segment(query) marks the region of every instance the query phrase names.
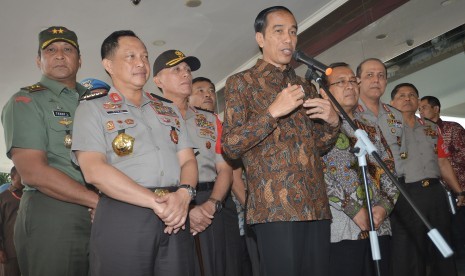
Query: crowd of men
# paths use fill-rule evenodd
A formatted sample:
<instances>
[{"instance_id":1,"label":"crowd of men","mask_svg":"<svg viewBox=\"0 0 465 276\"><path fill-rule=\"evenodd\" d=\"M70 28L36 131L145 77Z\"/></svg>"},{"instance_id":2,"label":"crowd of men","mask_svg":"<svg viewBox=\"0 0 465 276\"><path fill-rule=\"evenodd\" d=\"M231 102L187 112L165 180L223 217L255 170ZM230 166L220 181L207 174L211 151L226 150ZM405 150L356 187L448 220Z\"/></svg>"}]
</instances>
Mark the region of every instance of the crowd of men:
<instances>
[{"instance_id":1,"label":"crowd of men","mask_svg":"<svg viewBox=\"0 0 465 276\"><path fill-rule=\"evenodd\" d=\"M384 275L457 275L454 257L444 258L428 239L426 228L396 186L395 179L403 186L418 208L451 245L451 219L442 181L456 194L458 207L464 205L464 130L459 125L439 120L440 101L429 96L420 99L420 91L411 83L398 84L392 92L390 105L380 101L387 84L386 67L380 59L372 58L361 61L355 73L347 63L331 63L332 74L322 76L323 86L318 89L309 81L297 75L290 64L297 42L297 23L291 11L281 5L260 11L254 23L256 41L263 55L253 67L228 77L225 88L224 124L215 113L216 96L213 82L203 77L193 79L192 72L200 69L201 61L178 50L164 51L150 64L146 46L133 31L124 30L112 32L101 44L102 67L112 80L110 85L96 79L75 80L81 61L78 39L74 32L62 26L54 26L40 32L37 64L43 75L38 83L23 88L3 107L2 118L7 152L21 176L24 187L14 229L14 243L21 275L91 275L95 276L142 275L375 275L375 270ZM327 97L332 94L357 127L365 131L385 164L381 166L370 156L367 163L367 181L371 198L369 207L360 169L352 150L358 140L349 122ZM371 257L369 209L379 243L381 260L376 266ZM161 95L144 91L144 87L151 76ZM464 210L459 210L459 222L464 223ZM454 245L464 246L463 234ZM0 250L0 261L8 260ZM392 180L385 168L397 177ZM421 119L415 115L420 106Z\"/></svg>"}]
</instances>

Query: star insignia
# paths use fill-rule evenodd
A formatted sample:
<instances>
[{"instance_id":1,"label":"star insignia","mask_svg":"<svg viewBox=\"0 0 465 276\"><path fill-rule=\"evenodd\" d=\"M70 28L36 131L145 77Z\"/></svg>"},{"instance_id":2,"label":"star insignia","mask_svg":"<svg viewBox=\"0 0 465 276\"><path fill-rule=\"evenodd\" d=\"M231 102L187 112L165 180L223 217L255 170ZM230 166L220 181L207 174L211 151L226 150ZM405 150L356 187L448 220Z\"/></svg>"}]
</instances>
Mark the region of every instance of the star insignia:
<instances>
[{"instance_id":1,"label":"star insignia","mask_svg":"<svg viewBox=\"0 0 465 276\"><path fill-rule=\"evenodd\" d=\"M54 28L52 31L53 34L57 34L58 32L58 30Z\"/></svg>"},{"instance_id":2,"label":"star insignia","mask_svg":"<svg viewBox=\"0 0 465 276\"><path fill-rule=\"evenodd\" d=\"M60 28L58 31L59 34L63 34L64 30Z\"/></svg>"}]
</instances>

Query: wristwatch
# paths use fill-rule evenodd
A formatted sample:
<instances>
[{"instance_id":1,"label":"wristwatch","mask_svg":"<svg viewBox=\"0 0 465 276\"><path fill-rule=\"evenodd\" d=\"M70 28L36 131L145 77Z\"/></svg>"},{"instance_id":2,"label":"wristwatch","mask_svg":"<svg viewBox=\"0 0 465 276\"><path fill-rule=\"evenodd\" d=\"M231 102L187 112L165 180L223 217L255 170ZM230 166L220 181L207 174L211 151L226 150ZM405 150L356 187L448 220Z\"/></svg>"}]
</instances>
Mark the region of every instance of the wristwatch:
<instances>
[{"instance_id":1,"label":"wristwatch","mask_svg":"<svg viewBox=\"0 0 465 276\"><path fill-rule=\"evenodd\" d=\"M223 206L221 201L219 200L217 200L213 198L210 198L207 200L213 203L214 203L215 207L215 212L220 212L222 210Z\"/></svg>"},{"instance_id":2,"label":"wristwatch","mask_svg":"<svg viewBox=\"0 0 465 276\"><path fill-rule=\"evenodd\" d=\"M191 198L191 200L194 200L196 196L196 189L190 185L186 184L182 184L178 186L178 190L179 189L183 188L187 190Z\"/></svg>"}]
</instances>

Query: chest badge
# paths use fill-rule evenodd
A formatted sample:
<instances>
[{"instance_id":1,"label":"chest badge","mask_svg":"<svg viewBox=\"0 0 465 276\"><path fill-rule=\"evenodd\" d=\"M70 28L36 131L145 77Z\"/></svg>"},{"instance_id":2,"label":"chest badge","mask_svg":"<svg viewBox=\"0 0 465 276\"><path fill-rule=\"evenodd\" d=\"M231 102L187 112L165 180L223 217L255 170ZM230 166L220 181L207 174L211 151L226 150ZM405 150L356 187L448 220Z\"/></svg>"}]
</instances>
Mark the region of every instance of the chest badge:
<instances>
[{"instance_id":1,"label":"chest badge","mask_svg":"<svg viewBox=\"0 0 465 276\"><path fill-rule=\"evenodd\" d=\"M114 139L112 143L112 147L115 153L119 156L126 156L132 153L133 153L133 151L135 139L131 136L125 133L124 134L124 130L120 130L122 131L119 131L117 136Z\"/></svg>"},{"instance_id":2,"label":"chest badge","mask_svg":"<svg viewBox=\"0 0 465 276\"><path fill-rule=\"evenodd\" d=\"M171 139L173 143L178 144L179 138L177 133L174 127L171 127L170 136Z\"/></svg>"},{"instance_id":3,"label":"chest badge","mask_svg":"<svg viewBox=\"0 0 465 276\"><path fill-rule=\"evenodd\" d=\"M65 126L66 128L64 139L64 146L67 148L71 148L72 144L72 139L71 130L69 130L69 125L74 121L67 119L69 118L62 118L59 122L60 124Z\"/></svg>"}]
</instances>

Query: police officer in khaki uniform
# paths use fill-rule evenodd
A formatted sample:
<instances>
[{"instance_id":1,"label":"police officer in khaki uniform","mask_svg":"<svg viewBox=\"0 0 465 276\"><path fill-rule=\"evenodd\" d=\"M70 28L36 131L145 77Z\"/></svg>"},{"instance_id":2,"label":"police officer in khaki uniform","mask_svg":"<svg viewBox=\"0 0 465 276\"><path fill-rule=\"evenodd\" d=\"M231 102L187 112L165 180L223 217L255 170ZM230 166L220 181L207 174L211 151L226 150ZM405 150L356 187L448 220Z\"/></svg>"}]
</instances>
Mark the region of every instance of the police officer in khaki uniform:
<instances>
[{"instance_id":1,"label":"police officer in khaki uniform","mask_svg":"<svg viewBox=\"0 0 465 276\"><path fill-rule=\"evenodd\" d=\"M360 93L359 104L355 113L355 116L362 121L366 121L379 126L393 154L395 162L396 172L400 178L403 174L403 161L406 157L405 142L403 136L403 120L401 112L390 106L380 101L380 99L384 93L387 83L387 73L385 65L381 60L374 58L370 58L363 61L358 65L356 73L360 88Z\"/></svg>"},{"instance_id":2,"label":"police officer in khaki uniform","mask_svg":"<svg viewBox=\"0 0 465 276\"><path fill-rule=\"evenodd\" d=\"M450 216L445 193L438 179L442 177L453 191L460 193L461 189L451 166L447 158L449 154L443 144L442 138L438 127L415 116L419 103L419 94L417 89L412 83L403 83L396 86L391 93L391 104L402 112L404 120L404 134L406 139L408 156L405 160L405 180L402 184L416 205L429 221L442 235L450 245ZM429 269L431 275L457 275L456 269L453 257L445 259L427 237L427 229L408 204L401 194L392 214L392 227L393 231L392 246L392 271L395 276L424 276ZM463 196L459 196L459 205L463 204Z\"/></svg>"},{"instance_id":3,"label":"police officer in khaki uniform","mask_svg":"<svg viewBox=\"0 0 465 276\"><path fill-rule=\"evenodd\" d=\"M97 276L104 275L193 275L194 265L194 254L193 237L188 233L186 221L189 204L195 196L195 187L197 183L197 163L188 137L186 128L180 114L165 100L153 97L142 90L150 74L148 55L145 45L132 31L116 31L106 38L102 45L102 64L112 78L113 86L106 96L82 102L76 112L74 131L76 135L72 149L87 181L95 186L102 194L94 219L92 231L90 257L91 275Z\"/></svg>"},{"instance_id":4,"label":"police officer in khaki uniform","mask_svg":"<svg viewBox=\"0 0 465 276\"><path fill-rule=\"evenodd\" d=\"M81 173L71 162L69 154L72 141L74 114L80 98L87 90L76 82L76 75L81 63L78 40L74 32L64 27L55 26L39 32L39 50L36 62L42 73L42 77L39 83L23 88L13 96L3 109L2 120L4 128L7 156L12 159L25 185L24 194L21 201L15 228L15 245L22 275L74 275L79 276L88 274L88 247L91 223L87 209L97 207L98 195L86 188Z\"/></svg>"},{"instance_id":5,"label":"police officer in khaki uniform","mask_svg":"<svg viewBox=\"0 0 465 276\"><path fill-rule=\"evenodd\" d=\"M229 192L232 179L232 169L222 157L220 141L221 131L221 124L213 113L201 110L188 105L188 98L192 91L192 77L191 72L200 68L200 61L195 57L186 57L180 50L168 50L158 56L154 63L154 82L162 91L164 96L172 101L179 109L186 123L191 140L195 146L196 156L198 164L199 176L197 188L197 197L192 208L189 213L191 232L194 236L199 234L201 257L203 263L204 275L213 275L217 276L226 275L225 264L225 234L223 218L221 212L223 201ZM200 275L200 266L196 271L196 275Z\"/></svg>"}]
</instances>

